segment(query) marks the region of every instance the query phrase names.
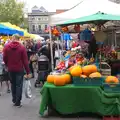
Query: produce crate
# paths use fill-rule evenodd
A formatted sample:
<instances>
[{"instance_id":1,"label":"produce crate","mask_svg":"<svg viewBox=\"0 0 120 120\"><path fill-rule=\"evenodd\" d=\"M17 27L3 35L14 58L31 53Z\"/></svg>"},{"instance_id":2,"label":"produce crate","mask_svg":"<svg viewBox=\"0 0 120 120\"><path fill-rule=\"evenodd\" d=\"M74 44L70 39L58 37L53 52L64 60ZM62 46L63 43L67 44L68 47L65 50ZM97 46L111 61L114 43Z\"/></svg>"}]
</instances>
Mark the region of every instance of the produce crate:
<instances>
[{"instance_id":1,"label":"produce crate","mask_svg":"<svg viewBox=\"0 0 120 120\"><path fill-rule=\"evenodd\" d=\"M109 92L113 93L111 92L116 93L120 93L120 84L116 84L112 83L112 84L103 83L103 88L105 92Z\"/></svg>"},{"instance_id":2,"label":"produce crate","mask_svg":"<svg viewBox=\"0 0 120 120\"><path fill-rule=\"evenodd\" d=\"M83 78L77 77L73 77L73 84L76 86L102 86L102 83L104 79L103 77L99 78Z\"/></svg>"}]
</instances>

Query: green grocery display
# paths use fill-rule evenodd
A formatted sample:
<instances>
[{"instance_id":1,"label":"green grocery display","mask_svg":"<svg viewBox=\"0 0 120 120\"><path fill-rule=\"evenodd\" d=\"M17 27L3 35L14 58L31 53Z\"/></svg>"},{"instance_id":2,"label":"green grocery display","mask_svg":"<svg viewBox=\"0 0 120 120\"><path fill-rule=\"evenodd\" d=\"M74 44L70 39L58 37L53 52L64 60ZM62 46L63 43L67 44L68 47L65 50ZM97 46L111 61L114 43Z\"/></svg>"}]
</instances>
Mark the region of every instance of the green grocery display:
<instances>
[{"instance_id":1,"label":"green grocery display","mask_svg":"<svg viewBox=\"0 0 120 120\"><path fill-rule=\"evenodd\" d=\"M42 96L42 100L40 105L40 109L39 113L43 116L46 109L47 111L47 107L50 105L52 105L55 110L62 114L71 114L81 112L88 112L97 113L103 116L106 115L120 115L120 93L105 93L102 88L98 87L90 86L75 86L71 84L70 85L62 86L59 87L49 83L45 83L41 92Z\"/></svg>"}]
</instances>

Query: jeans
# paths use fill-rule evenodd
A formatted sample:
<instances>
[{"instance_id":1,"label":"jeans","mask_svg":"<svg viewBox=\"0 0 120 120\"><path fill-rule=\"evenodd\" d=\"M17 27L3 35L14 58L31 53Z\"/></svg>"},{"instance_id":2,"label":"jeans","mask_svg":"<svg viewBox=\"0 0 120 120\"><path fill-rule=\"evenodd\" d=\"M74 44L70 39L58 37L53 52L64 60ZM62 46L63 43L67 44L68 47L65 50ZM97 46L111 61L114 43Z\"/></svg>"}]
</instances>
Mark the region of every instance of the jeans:
<instances>
[{"instance_id":1,"label":"jeans","mask_svg":"<svg viewBox=\"0 0 120 120\"><path fill-rule=\"evenodd\" d=\"M16 104L16 105L20 105L21 103L22 95L23 81L23 74L24 76L23 72L10 72L10 80L11 84L12 98L12 102Z\"/></svg>"},{"instance_id":2,"label":"jeans","mask_svg":"<svg viewBox=\"0 0 120 120\"><path fill-rule=\"evenodd\" d=\"M30 70L30 71L34 77L34 71L33 66L33 62L30 62L29 66Z\"/></svg>"}]
</instances>

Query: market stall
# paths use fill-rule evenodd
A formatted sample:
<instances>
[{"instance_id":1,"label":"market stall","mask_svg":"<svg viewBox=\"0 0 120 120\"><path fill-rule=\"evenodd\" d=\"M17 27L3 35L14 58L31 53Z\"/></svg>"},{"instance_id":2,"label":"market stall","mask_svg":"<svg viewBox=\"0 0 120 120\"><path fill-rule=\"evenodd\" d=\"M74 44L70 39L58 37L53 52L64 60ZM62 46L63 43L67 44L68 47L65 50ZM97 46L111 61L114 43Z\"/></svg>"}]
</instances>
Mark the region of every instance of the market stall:
<instances>
[{"instance_id":1,"label":"market stall","mask_svg":"<svg viewBox=\"0 0 120 120\"><path fill-rule=\"evenodd\" d=\"M88 60L80 53L80 49L82 48L78 47L77 46L76 51L74 47L73 51L67 51L66 56L65 54L65 59L60 62L56 67L56 70L49 75L48 74L47 81L43 87L41 92L42 96L42 99L40 107L40 112L39 110L40 115L44 115L45 110L49 109L54 110L61 114L67 115L76 113L85 112L95 113L102 116L110 116L119 115L120 113L119 108L120 108L119 104L120 100L120 94L119 89L120 91L120 85L119 80L117 77L109 75L111 74L110 72L108 76L108 68L106 73L105 68L100 70L100 66L93 60L95 59ZM104 68L107 65L103 63Z\"/></svg>"},{"instance_id":2,"label":"market stall","mask_svg":"<svg viewBox=\"0 0 120 120\"><path fill-rule=\"evenodd\" d=\"M116 75L114 76L111 75L111 67L106 62L105 57L106 59L108 56L107 55L111 55L113 59L115 54L112 49L110 49L110 53L105 56L104 52L108 49L104 49L101 46L98 50L97 57L92 57L89 59L84 56L82 51L81 46L77 46L77 47L67 51L68 52L64 55L65 59L60 62L56 67L55 71L48 75L47 80L41 92L42 96L42 100L40 106L40 114L44 116L44 111L47 110L47 107L53 109L62 114L69 114L83 112L87 112L96 113L103 116L109 116L120 115L120 108L119 104L120 100L120 80L119 82L120 77ZM95 1L97 0L84 0L75 7L64 13L59 14L51 17L52 18L50 22L51 25L57 24L58 25L62 25L77 24L90 23L94 23L99 26L98 27L98 33L96 34L102 33L103 37L104 36L104 32L102 32L101 25L110 20L120 20L120 6L107 0ZM102 46L104 42L104 40L100 40L102 41L98 41L99 45ZM75 14L76 16L70 18L70 14L67 13L72 13L73 15ZM76 15L76 11L84 11L77 15L79 16ZM65 19L61 20L62 17L65 17ZM83 10L87 5L87 9ZM108 6L106 9L106 5Z\"/></svg>"}]
</instances>

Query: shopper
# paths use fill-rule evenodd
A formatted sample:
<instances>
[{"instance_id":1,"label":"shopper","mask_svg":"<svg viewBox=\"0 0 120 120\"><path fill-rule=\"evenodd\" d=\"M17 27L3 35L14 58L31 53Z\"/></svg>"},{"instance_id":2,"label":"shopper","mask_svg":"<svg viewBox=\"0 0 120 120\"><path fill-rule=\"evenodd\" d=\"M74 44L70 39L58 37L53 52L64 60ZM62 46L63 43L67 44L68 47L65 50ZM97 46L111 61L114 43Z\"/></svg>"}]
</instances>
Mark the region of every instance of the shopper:
<instances>
[{"instance_id":1,"label":"shopper","mask_svg":"<svg viewBox=\"0 0 120 120\"><path fill-rule=\"evenodd\" d=\"M4 66L3 57L3 47L4 46L0 45L0 79L1 87L1 91L0 92L2 92L2 86L3 84L1 83L6 82L7 90L8 93L10 93L9 84L9 75L5 65Z\"/></svg>"},{"instance_id":2,"label":"shopper","mask_svg":"<svg viewBox=\"0 0 120 120\"><path fill-rule=\"evenodd\" d=\"M15 34L14 36L13 34L12 41L5 46L3 53L3 59L5 63L5 64L7 67L10 74L11 87L12 93L12 102L13 102L15 106L21 107L22 91L23 85L24 67L28 76L29 72L29 68L28 63L27 53L25 47L19 42L19 38L20 38L18 34Z\"/></svg>"}]
</instances>

